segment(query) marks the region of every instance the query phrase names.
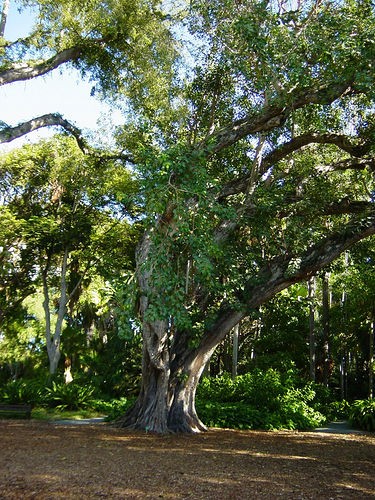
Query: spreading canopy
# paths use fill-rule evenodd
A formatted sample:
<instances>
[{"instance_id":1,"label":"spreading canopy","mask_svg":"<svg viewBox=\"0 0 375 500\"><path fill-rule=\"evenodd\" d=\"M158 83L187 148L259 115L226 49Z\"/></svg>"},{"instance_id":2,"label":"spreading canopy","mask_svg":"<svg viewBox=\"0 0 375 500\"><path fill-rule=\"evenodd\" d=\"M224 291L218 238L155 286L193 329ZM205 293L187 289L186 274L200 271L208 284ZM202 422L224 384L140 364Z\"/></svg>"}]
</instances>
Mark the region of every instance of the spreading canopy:
<instances>
[{"instance_id":1,"label":"spreading canopy","mask_svg":"<svg viewBox=\"0 0 375 500\"><path fill-rule=\"evenodd\" d=\"M19 0L19 9L28 8L35 19L32 29L25 37L12 41L5 39L7 1L3 5L2 18L3 32L0 32L0 86L19 81L26 81L46 74L64 65L70 64L93 81L92 93L109 99L119 95L127 97L130 107L136 108L141 101L152 109L155 101L160 106L165 108L169 107L168 96L164 91L170 84L172 75L171 70L176 54L172 40L170 18L161 11L161 2L153 0L76 1L68 0L58 1L45 0L27 1ZM33 130L43 127L56 125L75 135L82 148L86 147L80 132L76 127L51 110L49 114L33 118L21 124L12 124L0 123L0 142L9 142Z\"/></svg>"}]
</instances>

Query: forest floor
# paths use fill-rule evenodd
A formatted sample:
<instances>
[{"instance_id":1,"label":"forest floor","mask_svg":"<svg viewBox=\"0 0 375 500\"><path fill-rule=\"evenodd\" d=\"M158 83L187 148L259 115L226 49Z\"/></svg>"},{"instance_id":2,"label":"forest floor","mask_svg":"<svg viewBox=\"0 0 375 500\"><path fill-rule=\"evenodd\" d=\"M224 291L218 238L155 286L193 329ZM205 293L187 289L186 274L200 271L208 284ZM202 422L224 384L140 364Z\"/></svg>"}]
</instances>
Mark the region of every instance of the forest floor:
<instances>
[{"instance_id":1,"label":"forest floor","mask_svg":"<svg viewBox=\"0 0 375 500\"><path fill-rule=\"evenodd\" d=\"M128 498L145 499L271 499L360 499L375 498L375 434L280 431L276 432L245 431L214 429L200 435L172 435L160 436L115 428L105 423L86 425L67 425L40 421L0 420L0 499L71 499L78 500L103 498L116 499Z\"/></svg>"}]
</instances>

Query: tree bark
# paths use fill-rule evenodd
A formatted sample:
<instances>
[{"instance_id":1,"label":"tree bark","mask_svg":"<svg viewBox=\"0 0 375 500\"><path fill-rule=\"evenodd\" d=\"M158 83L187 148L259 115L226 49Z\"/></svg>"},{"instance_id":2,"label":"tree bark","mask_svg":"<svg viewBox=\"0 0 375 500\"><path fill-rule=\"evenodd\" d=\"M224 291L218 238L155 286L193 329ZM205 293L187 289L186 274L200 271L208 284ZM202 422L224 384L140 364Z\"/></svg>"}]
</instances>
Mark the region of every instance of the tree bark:
<instances>
[{"instance_id":1,"label":"tree bark","mask_svg":"<svg viewBox=\"0 0 375 500\"><path fill-rule=\"evenodd\" d=\"M0 86L19 81L23 81L35 78L43 75L55 69L64 63L78 59L82 53L82 49L79 47L73 47L64 50L50 58L49 59L35 62L31 61L27 63L17 63L12 67L1 72L0 73Z\"/></svg>"},{"instance_id":2,"label":"tree bark","mask_svg":"<svg viewBox=\"0 0 375 500\"><path fill-rule=\"evenodd\" d=\"M341 399L344 400L347 398L347 356L346 345L342 351L340 362L340 383ZM341 312L342 332L345 332L347 328L347 314L346 310L347 300L347 293L346 289L344 289L341 296L340 304ZM345 269L347 269L349 264L349 256L348 252L344 252L344 259Z\"/></svg>"},{"instance_id":3,"label":"tree bark","mask_svg":"<svg viewBox=\"0 0 375 500\"><path fill-rule=\"evenodd\" d=\"M315 326L316 322L315 319L316 313L315 300L316 282L316 278L312 277L308 282L309 304L309 368L310 380L315 381L316 365L316 351Z\"/></svg>"},{"instance_id":4,"label":"tree bark","mask_svg":"<svg viewBox=\"0 0 375 500\"><path fill-rule=\"evenodd\" d=\"M66 279L68 258L69 253L66 248L63 257L61 271L61 278L59 304L58 314L53 334L52 333L51 319L50 300L48 281L48 273L51 261L51 256L48 257L47 262L42 274L44 299L43 306L45 314L46 330L46 343L49 362L49 372L51 376L56 374L61 355L60 347L61 343L61 336L64 317L66 313L68 300Z\"/></svg>"},{"instance_id":5,"label":"tree bark","mask_svg":"<svg viewBox=\"0 0 375 500\"><path fill-rule=\"evenodd\" d=\"M3 0L3 5L0 20L0 38L3 37L4 37L5 28L9 9L10 0Z\"/></svg>"},{"instance_id":6,"label":"tree bark","mask_svg":"<svg viewBox=\"0 0 375 500\"><path fill-rule=\"evenodd\" d=\"M174 331L168 319L149 320L148 315L150 304L150 298L155 291L152 287L151 282L152 273L149 268L145 266L152 246L151 236L146 233L137 251L138 282L141 290L141 296L139 302L139 312L143 322L143 330L142 382L139 396L134 406L118 421L118 425L157 433L178 432L198 432L207 429L199 419L195 409L195 394L198 383L205 366L215 348L200 345L197 349L189 348L189 337L187 332L181 331Z\"/></svg>"},{"instance_id":7,"label":"tree bark","mask_svg":"<svg viewBox=\"0 0 375 500\"><path fill-rule=\"evenodd\" d=\"M234 327L233 332L233 340L232 361L232 376L233 380L237 375L238 371L238 358L239 342L239 338L240 324L238 324Z\"/></svg>"},{"instance_id":8,"label":"tree bark","mask_svg":"<svg viewBox=\"0 0 375 500\"><path fill-rule=\"evenodd\" d=\"M79 146L84 153L88 153L88 147L82 136L81 131L76 127L66 120L60 115L56 113L50 113L37 117L13 127L3 128L0 132L0 143L5 143L10 142L27 134L38 129L51 126L60 126L75 137Z\"/></svg>"},{"instance_id":9,"label":"tree bark","mask_svg":"<svg viewBox=\"0 0 375 500\"><path fill-rule=\"evenodd\" d=\"M156 366L150 355L147 345L148 341L143 334L144 340L142 371L142 384L140 394L134 406L117 422L118 426L144 430L148 432L163 433L173 432L194 433L207 430L206 426L200 421L195 408L195 396L198 383L212 352L205 352L202 348L192 352L182 361L177 364L169 361L171 357L165 348L165 358L162 364ZM155 325L156 329L160 325Z\"/></svg>"},{"instance_id":10,"label":"tree bark","mask_svg":"<svg viewBox=\"0 0 375 500\"><path fill-rule=\"evenodd\" d=\"M372 320L370 325L369 346L369 376L368 374L369 386L368 395L369 399L373 399L374 393L374 349L375 327L375 305L374 303L372 313Z\"/></svg>"},{"instance_id":11,"label":"tree bark","mask_svg":"<svg viewBox=\"0 0 375 500\"><path fill-rule=\"evenodd\" d=\"M330 273L324 273L322 280L322 329L323 353L323 385L328 386L329 379L330 375L330 304L329 279Z\"/></svg>"}]
</instances>

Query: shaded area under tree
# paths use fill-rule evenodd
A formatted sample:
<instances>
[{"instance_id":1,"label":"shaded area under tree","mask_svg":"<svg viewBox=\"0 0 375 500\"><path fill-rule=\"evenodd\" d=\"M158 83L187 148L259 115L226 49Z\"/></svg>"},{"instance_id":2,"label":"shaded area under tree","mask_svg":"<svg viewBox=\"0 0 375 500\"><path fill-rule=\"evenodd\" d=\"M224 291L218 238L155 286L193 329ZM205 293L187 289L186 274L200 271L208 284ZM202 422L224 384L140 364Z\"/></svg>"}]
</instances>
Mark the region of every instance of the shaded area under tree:
<instances>
[{"instance_id":1,"label":"shaded area under tree","mask_svg":"<svg viewBox=\"0 0 375 500\"><path fill-rule=\"evenodd\" d=\"M104 425L60 426L42 422L25 422L7 421L2 423L2 452L0 458L0 494L3 499L90 498L219 498L223 499L264 498L362 498L375 498L375 437L367 435L348 435L286 432L258 432L219 430L196 435L171 435L163 436L125 431Z\"/></svg>"}]
</instances>

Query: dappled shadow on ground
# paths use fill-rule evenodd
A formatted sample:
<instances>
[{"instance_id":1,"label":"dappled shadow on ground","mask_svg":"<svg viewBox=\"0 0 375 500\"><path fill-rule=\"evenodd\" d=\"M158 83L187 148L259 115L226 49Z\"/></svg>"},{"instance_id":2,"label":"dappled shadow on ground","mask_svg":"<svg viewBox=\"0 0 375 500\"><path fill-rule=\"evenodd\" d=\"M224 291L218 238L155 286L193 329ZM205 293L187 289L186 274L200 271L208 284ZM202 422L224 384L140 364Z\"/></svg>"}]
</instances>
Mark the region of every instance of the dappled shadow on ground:
<instances>
[{"instance_id":1,"label":"dappled shadow on ground","mask_svg":"<svg viewBox=\"0 0 375 500\"><path fill-rule=\"evenodd\" d=\"M367 435L215 430L199 435L176 435L160 436L126 431L102 424L73 427L33 421L0 421L0 499L53 499L134 498L223 499L267 498L312 499L375 498L375 436Z\"/></svg>"}]
</instances>

